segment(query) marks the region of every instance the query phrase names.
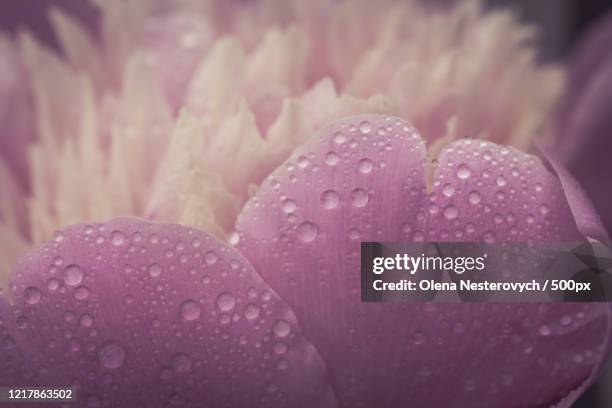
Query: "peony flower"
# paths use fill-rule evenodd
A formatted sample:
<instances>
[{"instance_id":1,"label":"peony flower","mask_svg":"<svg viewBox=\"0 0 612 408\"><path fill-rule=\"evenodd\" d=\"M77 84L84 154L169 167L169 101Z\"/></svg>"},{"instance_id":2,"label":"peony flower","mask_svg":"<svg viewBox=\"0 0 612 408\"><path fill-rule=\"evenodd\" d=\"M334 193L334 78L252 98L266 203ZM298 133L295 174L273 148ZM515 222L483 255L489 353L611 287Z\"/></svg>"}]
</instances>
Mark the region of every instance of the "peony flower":
<instances>
[{"instance_id":1,"label":"peony flower","mask_svg":"<svg viewBox=\"0 0 612 408\"><path fill-rule=\"evenodd\" d=\"M540 66L529 43L534 33L503 10L484 14L476 1L441 9L415 2L375 4L354 0L344 2L206 2L101 4L103 18L100 39L94 39L60 11L51 15L65 52L62 58L23 32L16 43L2 41L8 75L0 95L0 113L18 101L17 113L1 116L14 133L2 136L2 224L4 270L12 269L8 301L0 302L1 384L75 386L80 403L91 406L419 406L569 406L595 379L609 351L609 304L360 303L359 242L364 241L567 242L608 238L587 198L557 161L538 158L533 136L554 137L550 120L563 83L560 68Z\"/></svg>"}]
</instances>

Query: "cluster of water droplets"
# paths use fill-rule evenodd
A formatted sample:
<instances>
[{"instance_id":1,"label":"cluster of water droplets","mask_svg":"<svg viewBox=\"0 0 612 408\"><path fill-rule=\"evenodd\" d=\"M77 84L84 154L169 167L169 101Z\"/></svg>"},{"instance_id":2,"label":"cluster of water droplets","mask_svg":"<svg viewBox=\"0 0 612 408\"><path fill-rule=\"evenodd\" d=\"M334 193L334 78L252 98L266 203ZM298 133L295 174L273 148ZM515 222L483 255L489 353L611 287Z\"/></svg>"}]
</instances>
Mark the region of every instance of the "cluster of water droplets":
<instances>
[{"instance_id":1,"label":"cluster of water droplets","mask_svg":"<svg viewBox=\"0 0 612 408\"><path fill-rule=\"evenodd\" d=\"M345 212L355 221L354 227L350 228L349 239L358 240L362 227L360 220L370 219L383 204L384 197L377 197L377 182L382 178L387 178L389 162L385 158L401 138L413 138L414 150L421 142L414 129L404 122L389 117L384 119L374 117L355 123L343 124L324 134L318 142L327 146L322 150L300 150L284 164L283 168L272 175L264 184L264 188L270 191L275 197L272 205L279 208L283 221L279 237L282 241L307 244L324 240L328 235L326 217L342 217ZM247 205L254 209L263 208L262 199L268 204L269 198L256 197ZM239 232L231 236L230 242L238 244L240 237ZM369 223L364 227L371 228L374 223Z\"/></svg>"},{"instance_id":2,"label":"cluster of water droplets","mask_svg":"<svg viewBox=\"0 0 612 408\"><path fill-rule=\"evenodd\" d=\"M137 377L155 375L149 370L157 370L156 379L160 381L159 390L153 390L159 400L185 401L209 392L217 402L238 397L213 389L215 381L207 378L226 378L229 390L232 383L239 384L246 373L256 374L253 390L261 387L261 393L249 396L276 404L286 400L283 377L295 367L288 355L300 338L293 315L284 303L270 291L254 272L247 261L235 251L205 234L177 226L170 230L155 227L142 221L118 221L115 229L103 224L74 227L69 231L56 233L53 241L42 248L35 261L18 272L14 289L19 303L14 309L16 327L25 330L41 330L37 338L47 338L38 364L55 364L82 393L88 406L102 406L114 400L114 394ZM48 265L43 272L37 269L42 265ZM299 346L293 353L301 353Z\"/></svg>"},{"instance_id":3,"label":"cluster of water droplets","mask_svg":"<svg viewBox=\"0 0 612 408\"><path fill-rule=\"evenodd\" d=\"M426 158L416 132L403 122L390 118L375 118L357 123L349 120L320 133L319 138L303 148L279 170L272 174L248 205L231 240L256 263L275 266L261 269L263 276L274 280L276 289L295 309L307 336L311 338L331 365L340 370L378 346L369 343L378 337L361 332L360 321L368 322L370 328L377 325L369 311L359 306L358 245L360 241L377 240L497 242L553 241L564 236L563 217L571 217L557 203L563 201L558 181L536 157L487 142L464 140L447 147L439 158L430 192L426 191L424 171L419 168ZM517 310L513 305L479 305L477 314L466 305L457 308L425 303L421 312L418 304L408 304L399 309L386 304L386 318L393 316L394 331L401 332L406 343L389 364L390 377L408 379L415 384L408 396L418 395L421 377L424 391L432 376L443 376L455 369L477 374L483 361L475 360L470 367L459 352L457 362L444 360L445 372L437 372L435 366L416 357L443 346L452 351L468 337L484 352L495 354L504 346L508 351L508 367L523 353L528 361L533 353L544 352L549 337L576 329L585 322L584 317L594 310L570 307L558 316L529 304ZM464 383L457 383L458 393L504 393L521 380L513 370L499 370L488 375L486 384L476 376L467 375ZM542 361L543 370L551 369L560 375L565 370L589 362L602 350L589 349L558 361ZM358 407L360 391L368 373L343 372L340 393ZM326 352L327 332L342 335L348 346L344 353ZM337 307L343 311L329 328L319 318L313 326L309 320L321 310L333 310ZM401 329L396 326L403 316L411 317ZM396 207L394 202L399 190L403 208ZM297 294L312 294L314 300Z\"/></svg>"},{"instance_id":4,"label":"cluster of water droplets","mask_svg":"<svg viewBox=\"0 0 612 408\"><path fill-rule=\"evenodd\" d=\"M517 242L546 242L564 237L563 225L571 221L571 215L565 206L556 204L565 201L558 180L544 168L539 159L511 148L496 145L489 142L466 139L456 142L444 150L439 159L428 207L428 236L431 240L454 241L476 241L491 243L508 241ZM553 208L550 203L555 203L560 209Z\"/></svg>"}]
</instances>

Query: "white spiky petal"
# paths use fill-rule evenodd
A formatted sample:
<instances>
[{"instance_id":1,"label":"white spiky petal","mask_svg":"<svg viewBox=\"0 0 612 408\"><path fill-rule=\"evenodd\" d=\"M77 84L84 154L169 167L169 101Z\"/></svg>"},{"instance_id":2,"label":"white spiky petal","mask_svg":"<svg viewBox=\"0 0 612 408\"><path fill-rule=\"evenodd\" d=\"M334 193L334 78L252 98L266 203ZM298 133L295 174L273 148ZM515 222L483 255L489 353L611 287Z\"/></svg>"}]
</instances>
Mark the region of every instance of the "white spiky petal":
<instances>
[{"instance_id":1,"label":"white spiky petal","mask_svg":"<svg viewBox=\"0 0 612 408\"><path fill-rule=\"evenodd\" d=\"M223 236L232 228L237 211L248 197L250 189L287 158L289 154L328 121L357 113L387 113L407 118L428 139L432 156L444 144L461 137L478 137L528 150L535 135L548 133L550 116L563 84L561 69L537 65L532 44L534 29L519 24L509 11L482 12L479 2L467 1L445 10L430 9L417 1L380 3L357 0L334 2L267 1L253 2L175 2L172 6L160 1L99 2L103 16L100 45L76 21L56 10L50 16L65 53L65 58L44 47L25 31L14 45L28 71L26 90L33 98L36 141L29 146L30 192L24 193L9 165L0 159L0 225L2 273L5 278L14 260L33 245L50 238L54 230L77 221L104 220L117 215L135 215L196 226Z\"/></svg>"}]
</instances>

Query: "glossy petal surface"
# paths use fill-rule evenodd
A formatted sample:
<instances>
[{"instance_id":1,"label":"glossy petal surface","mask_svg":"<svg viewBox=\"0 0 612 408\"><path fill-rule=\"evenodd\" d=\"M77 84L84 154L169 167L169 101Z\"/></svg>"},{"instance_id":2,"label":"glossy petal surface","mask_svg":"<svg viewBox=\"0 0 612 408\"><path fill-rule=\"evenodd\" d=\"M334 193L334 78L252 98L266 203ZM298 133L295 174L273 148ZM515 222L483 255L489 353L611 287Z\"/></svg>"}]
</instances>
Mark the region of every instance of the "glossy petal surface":
<instances>
[{"instance_id":1,"label":"glossy petal surface","mask_svg":"<svg viewBox=\"0 0 612 408\"><path fill-rule=\"evenodd\" d=\"M208 234L177 225L161 225L128 218L95 225L76 225L56 234L54 241L24 258L14 270L14 305L8 310L4 306L1 329L8 348L13 348L9 382L19 385L72 385L77 387L80 405L133 407L200 406L334 406L334 398L326 381L324 365L314 348L302 337L293 312L261 280L243 257Z\"/></svg>"},{"instance_id":2,"label":"glossy petal surface","mask_svg":"<svg viewBox=\"0 0 612 408\"><path fill-rule=\"evenodd\" d=\"M500 406L511 399L520 405L568 404L568 395L586 381L601 360L608 327L606 305L549 304L360 303L359 241L420 241L431 237L441 241L487 241L491 230L498 242L536 240L551 242L582 239L566 202L559 182L536 158L490 143L461 141L441 153L431 196L425 193L425 147L415 131L400 119L358 115L323 129L311 142L298 149L292 158L267 179L239 217L235 241L265 280L293 307L303 328L326 361L341 406L362 407L406 405L425 406ZM503 211L504 227L498 225L496 211ZM499 190L507 191L505 198L498 195ZM478 189L479 199L470 194ZM516 237L509 222L517 227ZM535 197L541 188L542 198Z\"/></svg>"}]
</instances>

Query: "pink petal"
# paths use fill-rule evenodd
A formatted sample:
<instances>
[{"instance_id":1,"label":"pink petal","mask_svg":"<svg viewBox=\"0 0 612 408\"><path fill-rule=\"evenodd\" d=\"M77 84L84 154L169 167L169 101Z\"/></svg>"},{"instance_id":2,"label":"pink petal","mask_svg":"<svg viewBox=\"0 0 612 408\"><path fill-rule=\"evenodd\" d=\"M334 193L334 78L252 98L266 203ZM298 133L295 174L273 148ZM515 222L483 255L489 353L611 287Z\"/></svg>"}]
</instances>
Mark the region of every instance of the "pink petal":
<instances>
[{"instance_id":1,"label":"pink petal","mask_svg":"<svg viewBox=\"0 0 612 408\"><path fill-rule=\"evenodd\" d=\"M404 230L411 234L422 228L417 216L425 196L424 170L425 146L410 126L404 122L372 115L355 117L326 127L309 143L297 149L293 157L271 175L241 213L237 223L241 235L239 245L258 271L293 306L303 328L324 358L331 372L334 388L343 406L385 406L398 401L399 394L413 399L416 395L403 388L415 374L407 360L411 336L418 334L405 318L406 308L395 304L381 305L360 303L359 257L359 242L370 240L402 240Z\"/></svg>"},{"instance_id":2,"label":"pink petal","mask_svg":"<svg viewBox=\"0 0 612 408\"><path fill-rule=\"evenodd\" d=\"M205 233L177 225L166 225L125 218L95 225L76 225L56 234L54 241L24 258L14 269L14 305L9 316L1 316L0 321L8 323L10 336L23 355L27 355L26 376L18 384L71 385L78 387L79 405L98 402L103 406L165 407L173 403L185 407L203 406L335 406L334 398L325 380L325 367L314 347L302 337L293 312L264 283L240 254Z\"/></svg>"},{"instance_id":3,"label":"pink petal","mask_svg":"<svg viewBox=\"0 0 612 408\"><path fill-rule=\"evenodd\" d=\"M581 233L587 237L596 239L602 242L610 242L610 237L602 223L602 221L589 198L587 197L586 193L578 182L555 156L553 152L548 149L542 149L548 162L561 182L565 196L575 218L577 226Z\"/></svg>"},{"instance_id":4,"label":"pink petal","mask_svg":"<svg viewBox=\"0 0 612 408\"><path fill-rule=\"evenodd\" d=\"M431 201L429 224L429 239L433 241L504 242L571 242L583 240L583 235L579 232L559 179L547 170L538 158L510 147L500 146L486 141L460 140L446 147L440 154Z\"/></svg>"},{"instance_id":5,"label":"pink petal","mask_svg":"<svg viewBox=\"0 0 612 408\"><path fill-rule=\"evenodd\" d=\"M494 230L498 241L514 241L510 227L496 227L494 210L500 205L496 176L502 174L500 158L511 152L503 168L507 188L521 188L515 199L505 198L506 218L512 210L524 238L548 241L581 239L562 193L559 182L533 158L491 143L484 144L498 161L496 165L486 159L478 141L469 149L481 153L470 157L470 174L455 175L463 155L454 148L441 155L433 202L425 196L425 146L408 124L398 119L358 115L323 129L313 141L297 149L293 157L271 175L241 213L237 223L239 247L263 277L294 309L306 336L312 340L328 366L336 393L342 406L502 406L512 400L517 406L569 404L578 392L572 392L592 380L592 375L605 353L602 345L608 334L607 305L576 304L360 303L359 241L411 241L424 239L429 233L453 241L483 239L489 230ZM531 194L523 193L520 178L513 180L513 156L529 182L540 183L548 210L555 223L547 222L538 214L535 227L525 218L532 205ZM433 204L457 205L457 214L450 223L441 211L429 213ZM478 188L481 193L478 212L470 210L469 192ZM484 170L490 170L493 186L477 186ZM469 222L474 229L469 238L465 231ZM485 204L491 207L492 214L484 213ZM425 229L427 219L432 225Z\"/></svg>"},{"instance_id":6,"label":"pink petal","mask_svg":"<svg viewBox=\"0 0 612 408\"><path fill-rule=\"evenodd\" d=\"M17 51L7 39L0 35L0 123L2 127L0 134L0 159L7 162L19 185L24 189L29 187L28 177L29 173L27 162L27 146L32 140L34 132L33 123L34 116L31 98L27 84L25 69L18 57Z\"/></svg>"},{"instance_id":7,"label":"pink petal","mask_svg":"<svg viewBox=\"0 0 612 408\"><path fill-rule=\"evenodd\" d=\"M612 54L608 45L612 39L612 14L610 14L591 30L574 53L574 63L570 71L570 81L568 90L559 119L560 142L557 151L570 172L578 179L601 216L609 234L612 229L612 196L607 178L602 176L611 172L609 153L612 149L612 139L609 135L612 131L612 120L609 114L609 107L612 100Z\"/></svg>"}]
</instances>

